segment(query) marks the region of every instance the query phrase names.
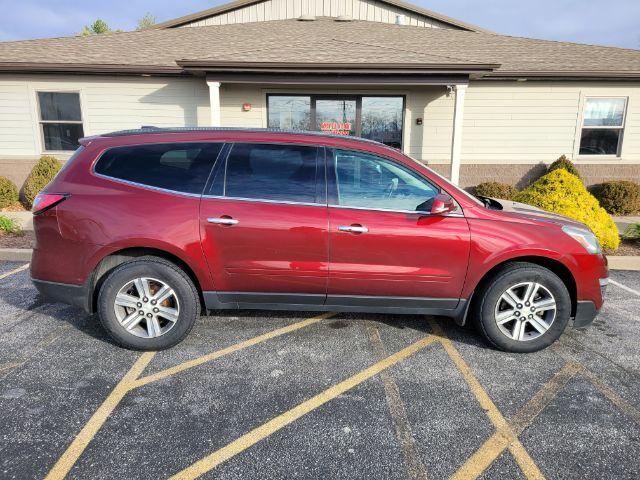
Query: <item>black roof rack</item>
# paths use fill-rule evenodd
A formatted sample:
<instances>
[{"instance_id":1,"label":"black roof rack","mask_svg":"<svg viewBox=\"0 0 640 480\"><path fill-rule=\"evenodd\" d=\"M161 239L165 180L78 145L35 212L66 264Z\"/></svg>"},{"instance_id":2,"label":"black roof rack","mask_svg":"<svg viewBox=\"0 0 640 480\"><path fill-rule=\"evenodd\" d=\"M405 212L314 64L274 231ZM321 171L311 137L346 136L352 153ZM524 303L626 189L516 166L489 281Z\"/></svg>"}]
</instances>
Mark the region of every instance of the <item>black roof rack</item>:
<instances>
[{"instance_id":1,"label":"black roof rack","mask_svg":"<svg viewBox=\"0 0 640 480\"><path fill-rule=\"evenodd\" d=\"M193 132L213 132L228 131L264 133L278 133L283 134L306 135L334 138L345 138L344 135L333 134L315 131L297 130L291 130L272 128L252 128L230 127L168 127L142 126L141 128L124 130L103 134L100 136L109 137L126 136L148 134L176 133ZM372 140L359 137L347 137L354 140L389 147L382 143Z\"/></svg>"}]
</instances>

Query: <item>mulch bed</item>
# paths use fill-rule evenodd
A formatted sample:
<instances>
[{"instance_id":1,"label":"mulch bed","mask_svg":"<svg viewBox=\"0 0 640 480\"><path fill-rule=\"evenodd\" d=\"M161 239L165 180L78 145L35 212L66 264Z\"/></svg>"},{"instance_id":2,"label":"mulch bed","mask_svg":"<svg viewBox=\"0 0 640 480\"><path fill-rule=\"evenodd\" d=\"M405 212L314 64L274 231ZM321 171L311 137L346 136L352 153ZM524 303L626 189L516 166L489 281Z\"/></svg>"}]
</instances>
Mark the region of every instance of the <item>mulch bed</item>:
<instances>
[{"instance_id":1,"label":"mulch bed","mask_svg":"<svg viewBox=\"0 0 640 480\"><path fill-rule=\"evenodd\" d=\"M5 212L24 212L28 211L21 203L17 203L6 207L4 207L0 209L0 213Z\"/></svg>"},{"instance_id":2,"label":"mulch bed","mask_svg":"<svg viewBox=\"0 0 640 480\"><path fill-rule=\"evenodd\" d=\"M24 231L19 234L4 234L0 233L0 248L11 248L32 249L35 244L35 236L33 231Z\"/></svg>"},{"instance_id":3,"label":"mulch bed","mask_svg":"<svg viewBox=\"0 0 640 480\"><path fill-rule=\"evenodd\" d=\"M605 250L606 255L611 256L640 256L640 240L621 240L620 246L617 250L613 252L609 250Z\"/></svg>"}]
</instances>

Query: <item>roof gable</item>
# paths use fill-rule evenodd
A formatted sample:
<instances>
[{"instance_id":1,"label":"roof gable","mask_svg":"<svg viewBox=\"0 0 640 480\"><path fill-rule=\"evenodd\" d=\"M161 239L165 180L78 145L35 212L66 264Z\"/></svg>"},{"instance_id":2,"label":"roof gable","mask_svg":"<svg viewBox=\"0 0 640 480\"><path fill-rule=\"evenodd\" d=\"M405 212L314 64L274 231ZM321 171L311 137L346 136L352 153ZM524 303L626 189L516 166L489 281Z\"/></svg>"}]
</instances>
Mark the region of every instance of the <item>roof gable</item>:
<instances>
[{"instance_id":1,"label":"roof gable","mask_svg":"<svg viewBox=\"0 0 640 480\"><path fill-rule=\"evenodd\" d=\"M484 29L399 0L242 0L237 0L219 6L158 24L156 28L192 27L244 23L298 18L303 15L336 17L343 16L350 17L355 20L363 20L387 23L396 23L400 20L407 25L435 28L444 28L480 32L487 32Z\"/></svg>"}]
</instances>

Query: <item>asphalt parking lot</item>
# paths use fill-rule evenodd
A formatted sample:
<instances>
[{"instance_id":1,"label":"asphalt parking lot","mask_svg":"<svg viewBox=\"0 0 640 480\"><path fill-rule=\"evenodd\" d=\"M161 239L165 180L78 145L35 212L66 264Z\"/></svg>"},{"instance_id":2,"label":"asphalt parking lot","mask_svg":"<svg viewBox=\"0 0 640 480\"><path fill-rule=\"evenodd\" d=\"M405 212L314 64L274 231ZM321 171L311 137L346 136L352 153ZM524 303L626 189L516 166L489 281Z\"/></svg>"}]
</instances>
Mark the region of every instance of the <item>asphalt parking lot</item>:
<instances>
[{"instance_id":1,"label":"asphalt parking lot","mask_svg":"<svg viewBox=\"0 0 640 480\"><path fill-rule=\"evenodd\" d=\"M118 348L109 342L94 320L73 307L45 302L30 284L24 264L0 262L0 478L196 478L510 478L640 478L640 272L613 272L606 305L591 329L568 331L552 349L529 355L506 354L489 349L470 328L460 328L443 319L414 316L353 315L317 316L313 313L235 312L202 318L185 341L169 351L142 354Z\"/></svg>"}]
</instances>

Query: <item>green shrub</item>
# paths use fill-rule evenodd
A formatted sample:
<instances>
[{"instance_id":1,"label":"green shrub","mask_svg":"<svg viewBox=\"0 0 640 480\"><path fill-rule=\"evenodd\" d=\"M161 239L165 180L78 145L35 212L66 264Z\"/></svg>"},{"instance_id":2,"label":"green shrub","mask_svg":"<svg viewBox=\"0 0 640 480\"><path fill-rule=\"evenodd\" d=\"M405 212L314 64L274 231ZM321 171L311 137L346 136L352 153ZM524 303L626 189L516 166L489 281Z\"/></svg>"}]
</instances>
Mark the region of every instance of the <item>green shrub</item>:
<instances>
[{"instance_id":1,"label":"green shrub","mask_svg":"<svg viewBox=\"0 0 640 480\"><path fill-rule=\"evenodd\" d=\"M615 215L628 215L640 212L640 185L630 181L610 181L594 186L592 190L593 195L599 200L601 206L609 213Z\"/></svg>"},{"instance_id":2,"label":"green shrub","mask_svg":"<svg viewBox=\"0 0 640 480\"><path fill-rule=\"evenodd\" d=\"M0 208L8 207L14 204L18 201L18 191L15 185L8 179L4 177L0 177Z\"/></svg>"},{"instance_id":3,"label":"green shrub","mask_svg":"<svg viewBox=\"0 0 640 480\"><path fill-rule=\"evenodd\" d=\"M562 155L548 167L547 172L548 173L558 169L563 169L576 176L580 178L579 173L574 164L564 155Z\"/></svg>"},{"instance_id":4,"label":"green shrub","mask_svg":"<svg viewBox=\"0 0 640 480\"><path fill-rule=\"evenodd\" d=\"M61 168L63 164L53 156L42 156L29 175L24 186L24 193L25 205L27 208L31 208L36 195L50 182Z\"/></svg>"},{"instance_id":5,"label":"green shrub","mask_svg":"<svg viewBox=\"0 0 640 480\"><path fill-rule=\"evenodd\" d=\"M640 223L634 223L636 224L631 224L626 227L624 234L623 232L622 237L626 240L635 240L640 241Z\"/></svg>"},{"instance_id":6,"label":"green shrub","mask_svg":"<svg viewBox=\"0 0 640 480\"><path fill-rule=\"evenodd\" d=\"M564 169L557 169L545 175L528 188L517 194L513 200L532 205L548 211L560 214L584 223L593 231L603 247L615 250L619 245L620 240L617 228L613 220L599 204L596 198L589 193L578 177L574 176Z\"/></svg>"},{"instance_id":7,"label":"green shrub","mask_svg":"<svg viewBox=\"0 0 640 480\"><path fill-rule=\"evenodd\" d=\"M17 221L4 215L0 215L0 234L15 233L21 233L21 227Z\"/></svg>"},{"instance_id":8,"label":"green shrub","mask_svg":"<svg viewBox=\"0 0 640 480\"><path fill-rule=\"evenodd\" d=\"M487 182L479 184L475 187L474 191L476 195L481 196L502 199L511 200L518 192L514 186L497 182Z\"/></svg>"}]
</instances>

